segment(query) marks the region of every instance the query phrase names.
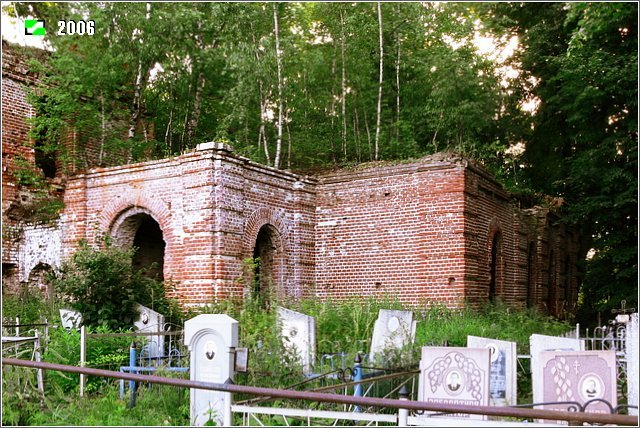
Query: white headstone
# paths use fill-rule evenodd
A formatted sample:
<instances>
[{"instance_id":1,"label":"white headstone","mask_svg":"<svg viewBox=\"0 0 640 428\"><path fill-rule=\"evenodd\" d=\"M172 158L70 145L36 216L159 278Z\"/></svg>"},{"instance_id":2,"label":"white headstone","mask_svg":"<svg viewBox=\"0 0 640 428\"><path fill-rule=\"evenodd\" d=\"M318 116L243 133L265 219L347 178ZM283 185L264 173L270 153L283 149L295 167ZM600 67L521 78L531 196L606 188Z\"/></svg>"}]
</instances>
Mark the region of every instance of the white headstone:
<instances>
[{"instance_id":1,"label":"white headstone","mask_svg":"<svg viewBox=\"0 0 640 428\"><path fill-rule=\"evenodd\" d=\"M530 363L532 379L532 388L535 403L535 397L540 396L542 389L542 367L539 360L541 352L548 351L585 351L584 340L573 338L562 337L534 334L530 336L530 354L531 358Z\"/></svg>"},{"instance_id":2,"label":"white headstone","mask_svg":"<svg viewBox=\"0 0 640 428\"><path fill-rule=\"evenodd\" d=\"M238 322L227 315L221 314L203 314L186 321L184 330L185 334L184 340L190 352L190 380L217 383L224 383L233 379L234 359L234 353L238 343ZM206 390L192 388L190 392L190 413L191 425L202 426L211 420L216 426L231 426L231 394L226 392Z\"/></svg>"},{"instance_id":3,"label":"white headstone","mask_svg":"<svg viewBox=\"0 0 640 428\"><path fill-rule=\"evenodd\" d=\"M138 312L138 316L134 322L135 329L139 332L160 332L164 331L164 315L161 314L145 306L138 304L137 308ZM146 351L141 353L141 357L153 357L164 356L164 336L149 336L144 339L145 344L143 350Z\"/></svg>"},{"instance_id":4,"label":"white headstone","mask_svg":"<svg viewBox=\"0 0 640 428\"><path fill-rule=\"evenodd\" d=\"M638 313L632 313L630 319L626 326L626 352L625 350L627 369L627 396L628 404L637 408L629 408L629 415L638 416L639 390L639 380L640 376L639 369L639 335L638 328L639 326Z\"/></svg>"},{"instance_id":5,"label":"white headstone","mask_svg":"<svg viewBox=\"0 0 640 428\"><path fill-rule=\"evenodd\" d=\"M490 350L486 348L436 347L423 347L421 355L418 400L429 403L488 406L489 402ZM483 415L458 414L446 416L472 419L484 419Z\"/></svg>"},{"instance_id":6,"label":"white headstone","mask_svg":"<svg viewBox=\"0 0 640 428\"><path fill-rule=\"evenodd\" d=\"M372 338L371 347L369 354L369 360L374 361L379 354L386 350L399 350L404 346L413 342L415 335L416 324L413 320L413 314L411 311L391 310L380 309L377 321L375 321Z\"/></svg>"},{"instance_id":7,"label":"white headstone","mask_svg":"<svg viewBox=\"0 0 640 428\"><path fill-rule=\"evenodd\" d=\"M78 329L82 324L82 314L76 311L65 309L59 309L62 324L63 328L68 329Z\"/></svg>"},{"instance_id":8,"label":"white headstone","mask_svg":"<svg viewBox=\"0 0 640 428\"><path fill-rule=\"evenodd\" d=\"M539 358L542 373L541 378L542 388L535 392L533 399L535 403L571 401L577 402L582 405L594 399L583 411L591 413L610 413L610 408L604 403L597 400L606 400L614 409L617 405L617 375L615 351L584 351L580 352L564 351L546 351L540 353ZM543 406L545 410L568 410L566 404L551 404Z\"/></svg>"},{"instance_id":9,"label":"white headstone","mask_svg":"<svg viewBox=\"0 0 640 428\"><path fill-rule=\"evenodd\" d=\"M517 358L516 343L514 342L471 336L467 336L467 347L472 348L485 348L489 349L491 353L490 389L490 404L504 406L513 405L517 405Z\"/></svg>"},{"instance_id":10,"label":"white headstone","mask_svg":"<svg viewBox=\"0 0 640 428\"><path fill-rule=\"evenodd\" d=\"M277 320L285 348L296 354L303 368L303 373L307 374L311 373L315 360L316 351L315 324L315 318L309 316L302 313L287 309L282 307L277 307Z\"/></svg>"}]
</instances>

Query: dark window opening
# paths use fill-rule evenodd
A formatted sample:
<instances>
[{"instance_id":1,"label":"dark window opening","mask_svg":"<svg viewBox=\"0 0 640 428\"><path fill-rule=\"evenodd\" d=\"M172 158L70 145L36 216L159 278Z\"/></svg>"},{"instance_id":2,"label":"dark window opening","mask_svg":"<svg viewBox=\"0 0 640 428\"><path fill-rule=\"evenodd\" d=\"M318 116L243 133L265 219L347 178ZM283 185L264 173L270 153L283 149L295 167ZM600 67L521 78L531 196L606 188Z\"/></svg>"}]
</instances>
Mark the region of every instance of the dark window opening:
<instances>
[{"instance_id":1,"label":"dark window opening","mask_svg":"<svg viewBox=\"0 0 640 428\"><path fill-rule=\"evenodd\" d=\"M36 166L42 170L45 177L50 178L55 178L57 171L56 158L55 153L46 150L43 143L42 138L37 138L35 144L34 152L35 158L35 162Z\"/></svg>"},{"instance_id":2,"label":"dark window opening","mask_svg":"<svg viewBox=\"0 0 640 428\"><path fill-rule=\"evenodd\" d=\"M143 269L146 276L162 281L163 279L163 267L165 248L165 244L162 232L157 222L150 216L145 214L140 215L139 224L134 237L133 244L137 249L133 259L133 266L137 269Z\"/></svg>"}]
</instances>

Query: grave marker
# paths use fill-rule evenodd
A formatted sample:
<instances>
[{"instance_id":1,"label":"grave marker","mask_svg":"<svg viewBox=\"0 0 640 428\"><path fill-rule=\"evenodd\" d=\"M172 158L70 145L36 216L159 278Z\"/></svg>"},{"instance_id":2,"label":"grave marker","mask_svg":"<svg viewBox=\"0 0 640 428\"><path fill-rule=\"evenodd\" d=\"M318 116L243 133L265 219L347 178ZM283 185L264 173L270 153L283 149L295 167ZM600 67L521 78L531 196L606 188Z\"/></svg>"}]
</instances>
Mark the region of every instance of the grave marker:
<instances>
[{"instance_id":1,"label":"grave marker","mask_svg":"<svg viewBox=\"0 0 640 428\"><path fill-rule=\"evenodd\" d=\"M488 406L489 400L490 352L489 348L427 347L423 347L420 365L418 400L430 403L441 403L463 405L475 405ZM459 414L461 415L446 415L470 419L484 419L484 415Z\"/></svg>"},{"instance_id":2,"label":"grave marker","mask_svg":"<svg viewBox=\"0 0 640 428\"><path fill-rule=\"evenodd\" d=\"M60 309L61 324L66 330L73 329L77 329L81 327L82 321L82 314L79 312L67 309Z\"/></svg>"},{"instance_id":3,"label":"grave marker","mask_svg":"<svg viewBox=\"0 0 640 428\"><path fill-rule=\"evenodd\" d=\"M486 348L490 350L491 354L491 363L489 389L490 393L490 404L504 406L517 404L517 363L516 342L511 342L473 336L467 336L467 347L472 348Z\"/></svg>"},{"instance_id":4,"label":"grave marker","mask_svg":"<svg viewBox=\"0 0 640 428\"><path fill-rule=\"evenodd\" d=\"M287 309L282 307L277 307L277 321L279 325L284 346L292 352L296 353L303 368L303 373L307 374L311 373L315 361L316 351L315 328L315 318L309 316L302 313Z\"/></svg>"},{"instance_id":5,"label":"grave marker","mask_svg":"<svg viewBox=\"0 0 640 428\"><path fill-rule=\"evenodd\" d=\"M539 362L541 366L541 378L542 388L534 393L534 402L541 403L569 401L577 402L583 405L590 402L585 408L584 412L610 414L610 408L604 403L598 400L606 400L614 409L617 405L617 376L615 351L542 351L539 356ZM543 409L567 411L567 404L546 404Z\"/></svg>"},{"instance_id":6,"label":"grave marker","mask_svg":"<svg viewBox=\"0 0 640 428\"><path fill-rule=\"evenodd\" d=\"M139 332L162 332L164 328L165 319L163 315L151 309L140 304L137 304L138 316L134 322L135 329ZM164 355L164 336L148 336L145 341L146 353L140 355L153 358Z\"/></svg>"},{"instance_id":7,"label":"grave marker","mask_svg":"<svg viewBox=\"0 0 640 428\"><path fill-rule=\"evenodd\" d=\"M385 350L392 349L399 350L404 346L413 342L415 335L416 323L413 319L413 315L412 311L388 310L381 309L374 325L371 346L369 354L369 360L374 361L377 355Z\"/></svg>"},{"instance_id":8,"label":"grave marker","mask_svg":"<svg viewBox=\"0 0 640 428\"><path fill-rule=\"evenodd\" d=\"M238 322L225 314L202 314L185 322L184 333L184 340L190 352L190 379L204 382L223 383L231 381L233 377L235 348L238 344ZM231 426L231 393L192 388L190 392L190 413L191 425L202 426L210 420L219 426Z\"/></svg>"},{"instance_id":9,"label":"grave marker","mask_svg":"<svg viewBox=\"0 0 640 428\"><path fill-rule=\"evenodd\" d=\"M530 336L530 346L532 385L534 400L542 394L542 366L539 359L541 352L548 351L584 351L585 347L584 340L573 338L562 337L534 334Z\"/></svg>"}]
</instances>

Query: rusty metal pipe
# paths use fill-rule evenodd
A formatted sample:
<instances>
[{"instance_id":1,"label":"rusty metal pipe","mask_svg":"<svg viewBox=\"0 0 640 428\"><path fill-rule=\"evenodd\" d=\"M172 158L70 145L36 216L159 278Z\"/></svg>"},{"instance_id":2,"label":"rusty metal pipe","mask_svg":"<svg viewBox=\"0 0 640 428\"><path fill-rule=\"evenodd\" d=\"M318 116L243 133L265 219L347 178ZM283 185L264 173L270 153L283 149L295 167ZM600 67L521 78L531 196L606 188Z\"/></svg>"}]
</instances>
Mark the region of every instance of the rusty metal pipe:
<instances>
[{"instance_id":1,"label":"rusty metal pipe","mask_svg":"<svg viewBox=\"0 0 640 428\"><path fill-rule=\"evenodd\" d=\"M31 361L11 358L3 358L2 364L17 366L55 370L96 376L162 384L180 387L221 391L231 393L242 393L275 397L287 399L315 401L357 405L362 406L384 407L452 413L477 414L481 415L570 421L631 426L638 426L638 417L627 415L545 410L509 407L478 406L442 404L392 399L361 397L313 392L284 390L229 384L225 384L170 378L152 375L144 375L42 362Z\"/></svg>"}]
</instances>

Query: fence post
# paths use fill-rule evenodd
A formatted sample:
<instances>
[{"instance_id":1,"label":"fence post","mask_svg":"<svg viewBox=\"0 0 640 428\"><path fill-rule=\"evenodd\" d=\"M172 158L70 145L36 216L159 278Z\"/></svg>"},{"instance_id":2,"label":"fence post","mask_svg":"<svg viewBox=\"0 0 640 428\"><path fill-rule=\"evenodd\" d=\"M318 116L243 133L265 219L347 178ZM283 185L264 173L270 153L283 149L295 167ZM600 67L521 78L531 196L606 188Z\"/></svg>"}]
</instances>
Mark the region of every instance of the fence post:
<instances>
[{"instance_id":1,"label":"fence post","mask_svg":"<svg viewBox=\"0 0 640 428\"><path fill-rule=\"evenodd\" d=\"M130 373L137 373L134 369L136 366L136 350L136 343L134 340L131 344L130 348L129 365ZM136 385L135 381L130 381L129 384L130 397L129 408L133 408L135 405Z\"/></svg>"},{"instance_id":2,"label":"fence post","mask_svg":"<svg viewBox=\"0 0 640 428\"><path fill-rule=\"evenodd\" d=\"M403 427L408 426L408 409L404 408L398 408L398 425ZM403 385L399 392L399 400L405 401L409 401L409 392L407 388Z\"/></svg>"},{"instance_id":3,"label":"fence post","mask_svg":"<svg viewBox=\"0 0 640 428\"><path fill-rule=\"evenodd\" d=\"M354 382L358 382L362 381L362 366L361 368L362 357L358 351L354 359L353 378ZM362 397L363 393L362 394L363 387L361 383L357 383L354 388L354 397ZM354 406L354 412L361 412L360 406Z\"/></svg>"},{"instance_id":4,"label":"fence post","mask_svg":"<svg viewBox=\"0 0 640 428\"><path fill-rule=\"evenodd\" d=\"M86 329L84 325L80 329L80 366L83 367L85 366L86 358ZM80 397L84 397L85 378L85 374L80 374Z\"/></svg>"},{"instance_id":5,"label":"fence post","mask_svg":"<svg viewBox=\"0 0 640 428\"><path fill-rule=\"evenodd\" d=\"M35 346L34 353L35 361L41 362L41 345L40 334L37 329L35 332L36 341L35 339L34 346ZM44 388L43 375L43 371L40 367L37 371L37 385L38 389L41 394L41 399L44 400Z\"/></svg>"},{"instance_id":6,"label":"fence post","mask_svg":"<svg viewBox=\"0 0 640 428\"><path fill-rule=\"evenodd\" d=\"M19 316L16 316L15 319L15 329L14 327L15 336L18 337L20 336L19 331L20 320Z\"/></svg>"}]
</instances>

